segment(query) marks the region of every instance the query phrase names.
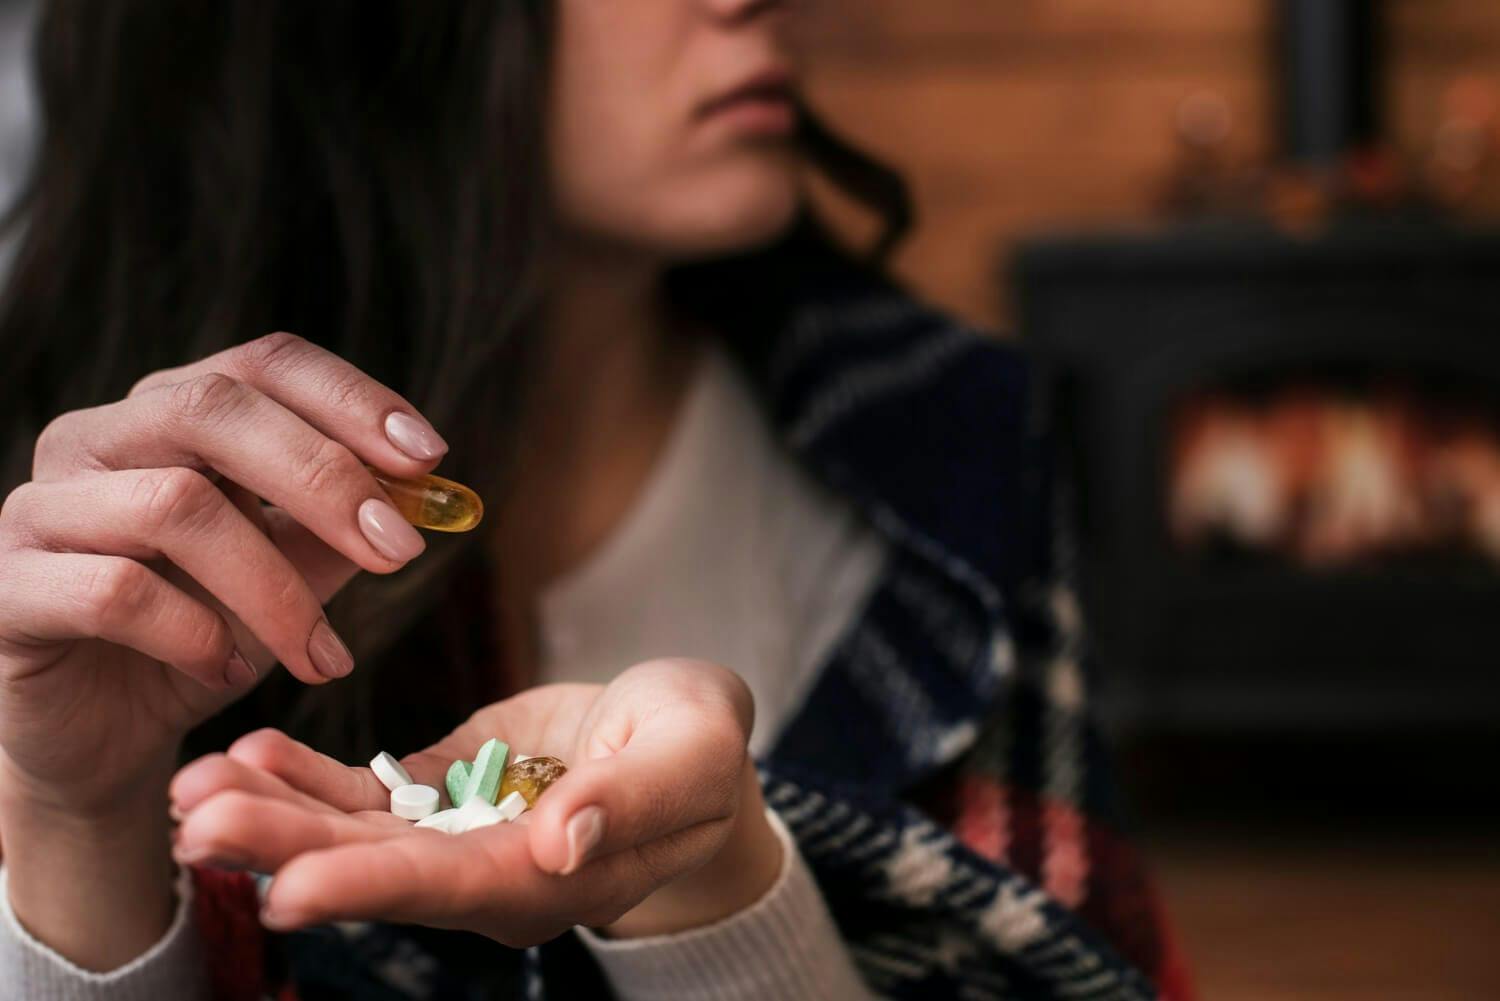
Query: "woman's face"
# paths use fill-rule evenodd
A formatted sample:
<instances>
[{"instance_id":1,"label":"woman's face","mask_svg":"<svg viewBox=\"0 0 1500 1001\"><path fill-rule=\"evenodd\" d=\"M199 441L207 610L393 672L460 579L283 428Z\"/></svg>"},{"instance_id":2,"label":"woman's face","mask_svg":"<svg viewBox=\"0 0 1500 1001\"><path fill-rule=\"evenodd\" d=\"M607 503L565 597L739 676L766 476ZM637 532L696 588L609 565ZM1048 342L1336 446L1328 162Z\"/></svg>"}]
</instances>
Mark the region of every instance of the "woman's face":
<instances>
[{"instance_id":1,"label":"woman's face","mask_svg":"<svg viewBox=\"0 0 1500 1001\"><path fill-rule=\"evenodd\" d=\"M577 234L675 261L748 248L776 236L791 220L800 194L792 146L796 79L785 37L787 16L783 0L557 0L557 44L552 95L551 152L557 207L565 226Z\"/></svg>"}]
</instances>

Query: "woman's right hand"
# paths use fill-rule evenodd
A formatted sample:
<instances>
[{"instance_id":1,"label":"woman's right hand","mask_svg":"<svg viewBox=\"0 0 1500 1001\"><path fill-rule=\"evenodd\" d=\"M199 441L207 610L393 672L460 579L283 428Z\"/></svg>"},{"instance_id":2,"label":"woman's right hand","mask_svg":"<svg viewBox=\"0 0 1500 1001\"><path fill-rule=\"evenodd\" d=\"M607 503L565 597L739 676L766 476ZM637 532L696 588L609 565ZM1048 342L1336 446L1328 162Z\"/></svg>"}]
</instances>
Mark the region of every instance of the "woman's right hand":
<instances>
[{"instance_id":1,"label":"woman's right hand","mask_svg":"<svg viewBox=\"0 0 1500 1001\"><path fill-rule=\"evenodd\" d=\"M119 402L64 414L45 427L36 444L32 480L11 493L0 510L0 824L8 857L21 821L49 816L65 822L112 816L141 797L160 812L176 748L186 731L242 694L276 661L313 685L349 673L352 658L323 616L322 605L360 569L384 574L398 569L424 549L420 534L398 515L362 462L403 477L429 472L447 446L407 401L340 358L293 335L272 334L183 367L149 374Z\"/></svg>"}]
</instances>

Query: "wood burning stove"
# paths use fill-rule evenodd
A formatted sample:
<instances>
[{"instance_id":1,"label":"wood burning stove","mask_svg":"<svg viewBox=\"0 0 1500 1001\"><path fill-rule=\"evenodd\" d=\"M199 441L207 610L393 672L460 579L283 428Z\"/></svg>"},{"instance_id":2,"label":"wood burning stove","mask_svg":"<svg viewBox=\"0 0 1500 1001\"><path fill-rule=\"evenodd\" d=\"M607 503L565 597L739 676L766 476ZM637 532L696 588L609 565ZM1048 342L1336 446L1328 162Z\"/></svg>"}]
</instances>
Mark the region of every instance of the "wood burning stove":
<instances>
[{"instance_id":1,"label":"wood burning stove","mask_svg":"<svg viewBox=\"0 0 1500 1001\"><path fill-rule=\"evenodd\" d=\"M1339 225L1316 239L1286 237L1264 228L1208 227L1157 237L1100 237L1032 242L1017 255L1014 274L1023 334L1053 377L1055 407L1064 430L1082 533L1083 590L1109 677L1102 680L1105 710L1118 726L1172 729L1487 724L1500 718L1500 567L1481 550L1450 539L1319 564L1271 547L1193 547L1172 530L1174 448L1182 419L1206 394L1245 405L1326 390L1328 401L1358 400L1363 389L1400 386L1407 407L1432 405L1437 428L1454 398L1478 421L1500 393L1500 234L1462 231L1433 224Z\"/></svg>"},{"instance_id":2,"label":"wood burning stove","mask_svg":"<svg viewBox=\"0 0 1500 1001\"><path fill-rule=\"evenodd\" d=\"M1394 155L1381 144L1381 5L1375 0L1278 0L1277 74L1284 126L1280 161L1266 175L1294 177L1311 196L1290 201L1312 212L1240 211L1149 236L1055 237L1022 245L1010 273L1022 335L1048 371L1081 530L1081 584L1108 677L1095 679L1106 719L1132 732L1313 731L1475 725L1493 733L1500 703L1500 548L1500 449L1500 234L1446 224L1408 198L1401 211L1372 166Z\"/></svg>"}]
</instances>

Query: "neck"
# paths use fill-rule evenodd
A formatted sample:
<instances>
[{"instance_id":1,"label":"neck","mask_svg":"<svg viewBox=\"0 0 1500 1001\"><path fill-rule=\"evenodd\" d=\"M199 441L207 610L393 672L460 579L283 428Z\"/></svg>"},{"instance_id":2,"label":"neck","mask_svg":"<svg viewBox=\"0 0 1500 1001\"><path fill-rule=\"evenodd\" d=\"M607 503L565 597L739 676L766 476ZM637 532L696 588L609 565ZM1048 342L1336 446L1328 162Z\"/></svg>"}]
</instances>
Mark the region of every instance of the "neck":
<instances>
[{"instance_id":1,"label":"neck","mask_svg":"<svg viewBox=\"0 0 1500 1001\"><path fill-rule=\"evenodd\" d=\"M528 426L531 433L567 454L600 450L601 438L629 431L630 425L655 409L663 389L672 382L673 323L661 295L660 270L647 262L617 254L579 249L568 253L549 294L544 318L546 348L534 386L536 399Z\"/></svg>"},{"instance_id":2,"label":"neck","mask_svg":"<svg viewBox=\"0 0 1500 1001\"><path fill-rule=\"evenodd\" d=\"M517 578L509 581L512 596L533 598L542 588L591 554L618 525L643 487L669 437L697 355L662 297L660 268L643 262L640 255L569 251L550 291L544 314L544 345L523 417L525 432L515 491L499 518L504 563Z\"/></svg>"}]
</instances>

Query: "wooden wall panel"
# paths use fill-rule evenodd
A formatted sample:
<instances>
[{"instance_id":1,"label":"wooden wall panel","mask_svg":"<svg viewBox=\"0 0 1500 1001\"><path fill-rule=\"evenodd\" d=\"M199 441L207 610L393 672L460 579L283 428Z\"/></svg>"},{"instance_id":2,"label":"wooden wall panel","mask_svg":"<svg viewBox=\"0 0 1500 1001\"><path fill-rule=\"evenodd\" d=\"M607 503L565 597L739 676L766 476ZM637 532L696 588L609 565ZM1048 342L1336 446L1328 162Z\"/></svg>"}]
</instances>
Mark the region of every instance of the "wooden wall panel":
<instances>
[{"instance_id":1,"label":"wooden wall panel","mask_svg":"<svg viewBox=\"0 0 1500 1001\"><path fill-rule=\"evenodd\" d=\"M843 133L904 171L917 197L921 228L897 259L898 271L927 295L978 323L1005 325L1010 311L994 279L1006 247L1025 234L1062 228L1133 225L1151 221L1160 185L1173 159L1172 116L1183 97L1205 88L1225 96L1236 114L1235 150L1248 157L1264 156L1273 146L1270 3L1265 0L827 0L803 0L812 98ZM1462 73L1490 73L1500 80L1500 4L1490 0L1391 0L1392 133L1409 146L1430 141L1441 91Z\"/></svg>"}]
</instances>

